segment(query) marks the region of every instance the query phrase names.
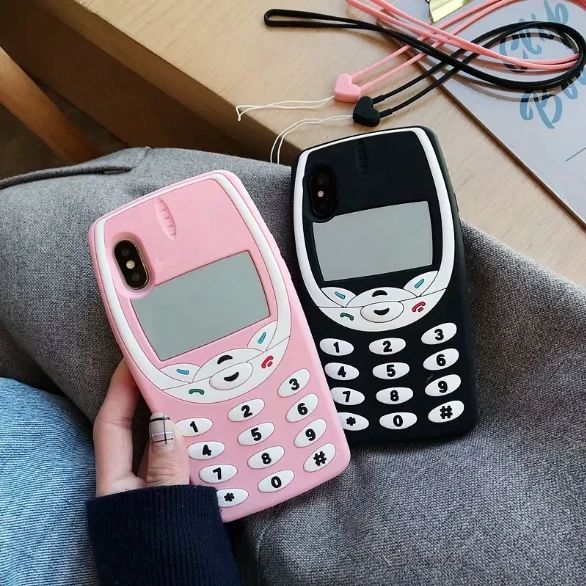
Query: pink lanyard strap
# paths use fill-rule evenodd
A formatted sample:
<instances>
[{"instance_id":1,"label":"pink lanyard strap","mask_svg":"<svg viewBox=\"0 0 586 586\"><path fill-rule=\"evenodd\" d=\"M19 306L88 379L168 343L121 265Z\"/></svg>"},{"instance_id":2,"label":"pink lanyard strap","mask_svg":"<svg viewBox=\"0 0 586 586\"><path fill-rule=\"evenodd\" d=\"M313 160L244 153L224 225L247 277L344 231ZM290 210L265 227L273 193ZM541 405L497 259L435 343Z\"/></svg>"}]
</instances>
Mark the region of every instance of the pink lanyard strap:
<instances>
[{"instance_id":1,"label":"pink lanyard strap","mask_svg":"<svg viewBox=\"0 0 586 586\"><path fill-rule=\"evenodd\" d=\"M460 12L443 23L441 28L426 23L400 10L385 0L371 0L383 10L371 6L359 0L346 0L349 4L395 28L401 28L420 34L419 40L434 39L434 47L446 44L494 59L503 64L507 63L529 69L544 71L558 71L567 69L576 62L576 54L558 59L537 60L529 59L522 59L506 56L457 36L461 32L485 16L503 7L519 0L489 0L479 5ZM424 53L419 53L407 61L402 63L391 70L361 85L358 81L383 66L408 50L409 46L404 46L371 65L351 74L343 73L338 76L334 91L335 98L340 101L353 103L408 66L419 61L425 57ZM452 26L463 20L453 33L447 31L443 28ZM576 0L582 6L586 5L586 0ZM402 18L408 21L403 23Z\"/></svg>"}]
</instances>

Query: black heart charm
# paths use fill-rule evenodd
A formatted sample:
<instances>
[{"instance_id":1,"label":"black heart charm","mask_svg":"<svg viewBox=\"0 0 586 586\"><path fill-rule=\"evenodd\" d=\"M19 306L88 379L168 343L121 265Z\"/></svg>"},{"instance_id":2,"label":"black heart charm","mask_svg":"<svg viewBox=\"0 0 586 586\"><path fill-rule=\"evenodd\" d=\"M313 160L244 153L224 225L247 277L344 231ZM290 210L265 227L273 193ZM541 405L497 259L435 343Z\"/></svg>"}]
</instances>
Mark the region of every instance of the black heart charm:
<instances>
[{"instance_id":1,"label":"black heart charm","mask_svg":"<svg viewBox=\"0 0 586 586\"><path fill-rule=\"evenodd\" d=\"M357 102L353 112L353 120L357 123L371 127L376 127L380 122L380 112L375 109L372 97L364 96Z\"/></svg>"}]
</instances>

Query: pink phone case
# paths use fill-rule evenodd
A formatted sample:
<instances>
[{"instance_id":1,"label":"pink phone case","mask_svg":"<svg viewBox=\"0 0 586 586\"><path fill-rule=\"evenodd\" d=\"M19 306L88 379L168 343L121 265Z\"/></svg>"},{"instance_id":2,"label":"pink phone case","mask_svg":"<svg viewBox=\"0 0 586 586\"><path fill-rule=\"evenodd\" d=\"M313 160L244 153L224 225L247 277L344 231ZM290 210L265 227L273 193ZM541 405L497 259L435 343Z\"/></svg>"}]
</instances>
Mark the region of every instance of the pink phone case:
<instances>
[{"instance_id":1,"label":"pink phone case","mask_svg":"<svg viewBox=\"0 0 586 586\"><path fill-rule=\"evenodd\" d=\"M188 447L192 483L216 486L223 519L228 522L283 502L330 479L345 470L351 457L308 326L285 264L267 227L238 177L226 171L215 171L165 188L145 196L100 218L90 228L89 243L100 290L115 337L151 410L164 412L179 424ZM144 289L134 290L126 284L113 253L114 246L123 239L137 244L150 278ZM178 354L176 349L205 332L210 339Z\"/></svg>"}]
</instances>

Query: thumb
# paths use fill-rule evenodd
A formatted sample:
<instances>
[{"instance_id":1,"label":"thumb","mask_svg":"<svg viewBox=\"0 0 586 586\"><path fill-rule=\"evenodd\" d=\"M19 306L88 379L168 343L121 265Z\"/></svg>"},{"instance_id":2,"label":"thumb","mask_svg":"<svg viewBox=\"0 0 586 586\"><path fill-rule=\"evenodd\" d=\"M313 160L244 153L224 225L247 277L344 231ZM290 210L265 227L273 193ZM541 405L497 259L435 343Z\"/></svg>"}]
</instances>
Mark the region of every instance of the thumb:
<instances>
[{"instance_id":1,"label":"thumb","mask_svg":"<svg viewBox=\"0 0 586 586\"><path fill-rule=\"evenodd\" d=\"M178 428L166 414L158 412L150 416L149 429L150 440L149 444L148 465L146 477L146 486L151 487L189 484L189 476L188 457L181 433Z\"/></svg>"}]
</instances>

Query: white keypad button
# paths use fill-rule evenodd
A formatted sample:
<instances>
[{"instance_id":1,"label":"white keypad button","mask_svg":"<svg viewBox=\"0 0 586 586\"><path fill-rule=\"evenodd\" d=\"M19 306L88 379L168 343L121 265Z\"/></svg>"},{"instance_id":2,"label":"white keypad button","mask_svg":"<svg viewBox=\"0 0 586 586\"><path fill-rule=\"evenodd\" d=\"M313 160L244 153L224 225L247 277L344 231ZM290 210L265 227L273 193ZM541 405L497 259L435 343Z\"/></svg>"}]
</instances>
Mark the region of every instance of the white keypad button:
<instances>
[{"instance_id":1,"label":"white keypad button","mask_svg":"<svg viewBox=\"0 0 586 586\"><path fill-rule=\"evenodd\" d=\"M338 339L332 338L327 338L320 341L319 345L322 351L328 355L339 356L343 356L351 354L353 352L354 348L352 344L346 341Z\"/></svg>"},{"instance_id":2,"label":"white keypad button","mask_svg":"<svg viewBox=\"0 0 586 586\"><path fill-rule=\"evenodd\" d=\"M359 376L359 371L355 367L345 364L336 362L332 362L325 365L324 369L326 374L331 378L335 380L353 380Z\"/></svg>"},{"instance_id":3,"label":"white keypad button","mask_svg":"<svg viewBox=\"0 0 586 586\"><path fill-rule=\"evenodd\" d=\"M322 292L331 300L338 305L342 306L346 306L355 296L355 294L348 290L340 288L330 287L322 288Z\"/></svg>"},{"instance_id":4,"label":"white keypad button","mask_svg":"<svg viewBox=\"0 0 586 586\"><path fill-rule=\"evenodd\" d=\"M224 451L225 447L221 442L212 441L208 442L200 442L192 444L188 447L188 454L191 459L201 460L210 459L220 455Z\"/></svg>"},{"instance_id":5,"label":"white keypad button","mask_svg":"<svg viewBox=\"0 0 586 586\"><path fill-rule=\"evenodd\" d=\"M271 423L263 423L250 428L242 432L238 437L238 443L242 445L254 445L266 440L274 431L274 425Z\"/></svg>"},{"instance_id":6,"label":"white keypad button","mask_svg":"<svg viewBox=\"0 0 586 586\"><path fill-rule=\"evenodd\" d=\"M269 467L277 463L283 456L285 452L284 448L280 446L273 446L275 447L268 448L255 454L248 459L248 467L255 469L261 469Z\"/></svg>"},{"instance_id":7,"label":"white keypad button","mask_svg":"<svg viewBox=\"0 0 586 586\"><path fill-rule=\"evenodd\" d=\"M389 355L394 354L401 351L406 347L406 341L400 338L382 338L384 339L377 340L369 344L369 350L373 353L379 355Z\"/></svg>"},{"instance_id":8,"label":"white keypad button","mask_svg":"<svg viewBox=\"0 0 586 586\"><path fill-rule=\"evenodd\" d=\"M278 390L278 395L281 397L289 397L301 391L308 383L310 379L310 372L306 369L301 369L296 371L281 384Z\"/></svg>"},{"instance_id":9,"label":"white keypad button","mask_svg":"<svg viewBox=\"0 0 586 586\"><path fill-rule=\"evenodd\" d=\"M199 472L199 476L202 481L212 484L216 484L224 482L234 477L237 472L237 467L230 465L223 464L221 465L213 465L202 468Z\"/></svg>"},{"instance_id":10,"label":"white keypad button","mask_svg":"<svg viewBox=\"0 0 586 586\"><path fill-rule=\"evenodd\" d=\"M319 448L307 458L304 464L304 470L307 472L313 472L321 469L328 465L334 458L336 451L334 444L328 443Z\"/></svg>"},{"instance_id":11,"label":"white keypad button","mask_svg":"<svg viewBox=\"0 0 586 586\"><path fill-rule=\"evenodd\" d=\"M229 367L217 373L210 378L210 385L214 388L220 390L230 390L241 385L249 379L254 369L250 363L246 362Z\"/></svg>"},{"instance_id":12,"label":"white keypad button","mask_svg":"<svg viewBox=\"0 0 586 586\"><path fill-rule=\"evenodd\" d=\"M342 387L335 387L331 389L332 397L335 402L339 404L346 405L356 405L364 402L365 398L364 394L356 390L348 388Z\"/></svg>"},{"instance_id":13,"label":"white keypad button","mask_svg":"<svg viewBox=\"0 0 586 586\"><path fill-rule=\"evenodd\" d=\"M457 326L453 323L443 323L430 329L422 335L421 340L424 343L430 345L441 344L450 340L457 333Z\"/></svg>"},{"instance_id":14,"label":"white keypad button","mask_svg":"<svg viewBox=\"0 0 586 586\"><path fill-rule=\"evenodd\" d=\"M414 297L413 294L403 289L387 287L380 287L382 288L373 289L366 291L354 297L348 305L350 307L361 307L376 303L389 302L400 302Z\"/></svg>"},{"instance_id":15,"label":"white keypad button","mask_svg":"<svg viewBox=\"0 0 586 586\"><path fill-rule=\"evenodd\" d=\"M459 388L461 384L461 378L455 374L450 374L445 376L444 376L437 379L428 384L425 389L425 393L429 396L434 396L434 397L447 395L453 392Z\"/></svg>"},{"instance_id":16,"label":"white keypad button","mask_svg":"<svg viewBox=\"0 0 586 586\"><path fill-rule=\"evenodd\" d=\"M401 430L410 427L416 423L417 419L416 415L414 413L406 412L395 412L397 413L392 413L382 416L379 421L381 426L390 430Z\"/></svg>"},{"instance_id":17,"label":"white keypad button","mask_svg":"<svg viewBox=\"0 0 586 586\"><path fill-rule=\"evenodd\" d=\"M376 395L376 399L383 404L394 405L403 403L409 400L413 397L413 393L412 389L405 387L392 387L378 391Z\"/></svg>"},{"instance_id":18,"label":"white keypad button","mask_svg":"<svg viewBox=\"0 0 586 586\"><path fill-rule=\"evenodd\" d=\"M382 323L391 321L400 315L403 311L403 305L398 302L383 302L379 303L373 303L362 308L360 313L366 320L377 323Z\"/></svg>"},{"instance_id":19,"label":"white keypad button","mask_svg":"<svg viewBox=\"0 0 586 586\"><path fill-rule=\"evenodd\" d=\"M227 489L217 490L217 494L218 502L220 508L227 508L235 506L240 504L245 501L248 497L248 492L243 489L234 488L236 489Z\"/></svg>"},{"instance_id":20,"label":"white keypad button","mask_svg":"<svg viewBox=\"0 0 586 586\"><path fill-rule=\"evenodd\" d=\"M448 349L442 350L428 357L423 364L424 368L431 371L441 370L449 367L456 363L459 357L459 353L457 349L449 348Z\"/></svg>"},{"instance_id":21,"label":"white keypad button","mask_svg":"<svg viewBox=\"0 0 586 586\"><path fill-rule=\"evenodd\" d=\"M380 379L387 380L397 379L405 375L409 372L410 368L408 364L400 362L395 362L393 363L385 363L374 367L372 372L375 377Z\"/></svg>"},{"instance_id":22,"label":"white keypad button","mask_svg":"<svg viewBox=\"0 0 586 586\"><path fill-rule=\"evenodd\" d=\"M317 407L319 401L317 395L313 394L308 394L295 403L288 411L286 417L287 421L292 422L297 422L304 419L313 413Z\"/></svg>"},{"instance_id":23,"label":"white keypad button","mask_svg":"<svg viewBox=\"0 0 586 586\"><path fill-rule=\"evenodd\" d=\"M276 473L261 480L258 484L258 488L260 492L275 492L284 488L291 483L294 477L294 472L291 470L283 470L283 471Z\"/></svg>"},{"instance_id":24,"label":"white keypad button","mask_svg":"<svg viewBox=\"0 0 586 586\"><path fill-rule=\"evenodd\" d=\"M247 363L255 357L261 354L259 350L248 348L232 349L217 355L208 360L197 372L194 382L200 381L211 377L217 373L219 373L230 367Z\"/></svg>"},{"instance_id":25,"label":"white keypad button","mask_svg":"<svg viewBox=\"0 0 586 586\"><path fill-rule=\"evenodd\" d=\"M317 419L309 424L298 433L294 440L295 446L301 448L308 446L322 437L326 430L327 425L325 419Z\"/></svg>"},{"instance_id":26,"label":"white keypad button","mask_svg":"<svg viewBox=\"0 0 586 586\"><path fill-rule=\"evenodd\" d=\"M260 413L263 409L265 405L264 401L261 399L252 399L252 400L239 404L228 412L228 420L236 422L245 421L252 418Z\"/></svg>"},{"instance_id":27,"label":"white keypad button","mask_svg":"<svg viewBox=\"0 0 586 586\"><path fill-rule=\"evenodd\" d=\"M364 417L357 414L346 412L339 412L338 414L340 422L344 430L356 431L360 431L366 429L369 425L369 421Z\"/></svg>"},{"instance_id":28,"label":"white keypad button","mask_svg":"<svg viewBox=\"0 0 586 586\"><path fill-rule=\"evenodd\" d=\"M275 321L268 324L258 331L250 340L248 344L248 348L252 348L264 352L268 348L276 330L277 322Z\"/></svg>"},{"instance_id":29,"label":"white keypad button","mask_svg":"<svg viewBox=\"0 0 586 586\"><path fill-rule=\"evenodd\" d=\"M450 401L438 406L429 412L428 418L431 422L438 423L445 423L459 417L464 412L464 405L461 401L456 400Z\"/></svg>"},{"instance_id":30,"label":"white keypad button","mask_svg":"<svg viewBox=\"0 0 586 586\"><path fill-rule=\"evenodd\" d=\"M183 436L188 437L200 435L209 431L212 427L212 421L206 418L192 418L178 421L176 424L179 428Z\"/></svg>"},{"instance_id":31,"label":"white keypad button","mask_svg":"<svg viewBox=\"0 0 586 586\"><path fill-rule=\"evenodd\" d=\"M412 279L404 286L404 290L412 293L417 296L422 295L430 286L437 275L437 271L431 271L417 276Z\"/></svg>"},{"instance_id":32,"label":"white keypad button","mask_svg":"<svg viewBox=\"0 0 586 586\"><path fill-rule=\"evenodd\" d=\"M162 369L162 372L175 379L189 383L192 382L197 372L199 367L195 365L189 364L175 364L166 367Z\"/></svg>"}]
</instances>

